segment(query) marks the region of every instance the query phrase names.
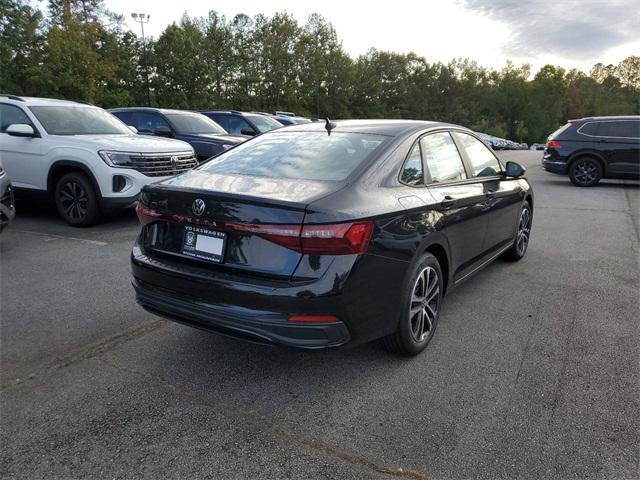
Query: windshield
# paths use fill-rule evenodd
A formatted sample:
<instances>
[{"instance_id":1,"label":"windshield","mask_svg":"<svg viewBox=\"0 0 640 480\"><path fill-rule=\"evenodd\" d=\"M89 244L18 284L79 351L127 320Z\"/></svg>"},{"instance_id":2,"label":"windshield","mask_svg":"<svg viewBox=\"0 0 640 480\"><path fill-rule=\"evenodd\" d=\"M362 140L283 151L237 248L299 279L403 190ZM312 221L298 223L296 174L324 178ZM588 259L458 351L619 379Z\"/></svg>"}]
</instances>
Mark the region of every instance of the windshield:
<instances>
[{"instance_id":1,"label":"windshield","mask_svg":"<svg viewBox=\"0 0 640 480\"><path fill-rule=\"evenodd\" d=\"M100 108L87 106L59 106L33 106L29 107L48 134L53 135L133 135L133 132L115 116Z\"/></svg>"},{"instance_id":2,"label":"windshield","mask_svg":"<svg viewBox=\"0 0 640 480\"><path fill-rule=\"evenodd\" d=\"M227 132L219 125L208 117L198 113L167 113L166 116L173 125L177 133L182 134L226 134Z\"/></svg>"},{"instance_id":3,"label":"windshield","mask_svg":"<svg viewBox=\"0 0 640 480\"><path fill-rule=\"evenodd\" d=\"M344 180L373 152L389 137L383 135L334 132L330 136L325 132L274 132L256 138L218 156L203 165L198 169L210 172L225 173L293 179L337 181Z\"/></svg>"},{"instance_id":4,"label":"windshield","mask_svg":"<svg viewBox=\"0 0 640 480\"><path fill-rule=\"evenodd\" d=\"M269 117L261 115L246 115L259 131L261 133L263 133L282 127L282 124L275 120Z\"/></svg>"}]
</instances>

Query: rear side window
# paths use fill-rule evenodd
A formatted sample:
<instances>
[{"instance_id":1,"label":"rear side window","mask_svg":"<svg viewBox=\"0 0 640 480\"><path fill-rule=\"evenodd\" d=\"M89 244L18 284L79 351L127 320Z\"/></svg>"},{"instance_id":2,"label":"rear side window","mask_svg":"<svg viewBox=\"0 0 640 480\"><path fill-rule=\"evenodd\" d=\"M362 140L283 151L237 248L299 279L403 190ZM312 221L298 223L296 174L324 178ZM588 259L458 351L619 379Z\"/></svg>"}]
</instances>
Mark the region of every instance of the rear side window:
<instances>
[{"instance_id":1,"label":"rear side window","mask_svg":"<svg viewBox=\"0 0 640 480\"><path fill-rule=\"evenodd\" d=\"M401 179L402 182L408 185L421 185L423 182L423 167L419 143L416 143L406 161L402 172Z\"/></svg>"},{"instance_id":2,"label":"rear side window","mask_svg":"<svg viewBox=\"0 0 640 480\"><path fill-rule=\"evenodd\" d=\"M495 176L500 174L502 170L501 166L497 158L485 144L472 136L464 133L455 133L460 140L466 153L472 168L474 177L480 177Z\"/></svg>"},{"instance_id":3,"label":"rear side window","mask_svg":"<svg viewBox=\"0 0 640 480\"><path fill-rule=\"evenodd\" d=\"M9 126L13 124L26 124L31 125L32 123L24 112L19 108L12 105L4 104L0 104L0 132L4 133Z\"/></svg>"},{"instance_id":4,"label":"rear side window","mask_svg":"<svg viewBox=\"0 0 640 480\"><path fill-rule=\"evenodd\" d=\"M197 169L214 173L235 174L276 178L336 181L344 180L389 137L380 135L339 132L333 132L330 136L325 132L271 132L244 143L212 159Z\"/></svg>"},{"instance_id":5,"label":"rear side window","mask_svg":"<svg viewBox=\"0 0 640 480\"><path fill-rule=\"evenodd\" d=\"M594 122L588 122L582 126L578 129L578 133L585 135L592 136L596 136L598 132L598 123Z\"/></svg>"},{"instance_id":6,"label":"rear side window","mask_svg":"<svg viewBox=\"0 0 640 480\"><path fill-rule=\"evenodd\" d=\"M467 178L462 160L455 144L451 136L448 132L441 132L428 135L421 139L422 150L431 182L435 183L453 181L463 180Z\"/></svg>"},{"instance_id":7,"label":"rear side window","mask_svg":"<svg viewBox=\"0 0 640 480\"><path fill-rule=\"evenodd\" d=\"M636 139L640 138L640 121L628 120L622 120L618 121L599 122L598 136L605 137L630 138Z\"/></svg>"}]
</instances>

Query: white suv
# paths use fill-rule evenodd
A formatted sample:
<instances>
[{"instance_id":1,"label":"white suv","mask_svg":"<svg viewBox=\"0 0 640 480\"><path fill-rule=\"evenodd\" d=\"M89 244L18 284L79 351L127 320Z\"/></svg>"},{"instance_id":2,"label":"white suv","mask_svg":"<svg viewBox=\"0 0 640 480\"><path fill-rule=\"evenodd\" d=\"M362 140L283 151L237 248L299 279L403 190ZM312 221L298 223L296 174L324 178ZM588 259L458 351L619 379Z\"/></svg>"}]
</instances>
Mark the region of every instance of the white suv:
<instances>
[{"instance_id":1,"label":"white suv","mask_svg":"<svg viewBox=\"0 0 640 480\"><path fill-rule=\"evenodd\" d=\"M113 115L98 107L70 101L0 95L0 159L12 181L15 194L44 192L54 201L60 216L72 226L88 226L99 220L100 214L116 211L134 204L143 185L189 170L198 164L193 148L187 143L177 140L137 135Z\"/></svg>"}]
</instances>

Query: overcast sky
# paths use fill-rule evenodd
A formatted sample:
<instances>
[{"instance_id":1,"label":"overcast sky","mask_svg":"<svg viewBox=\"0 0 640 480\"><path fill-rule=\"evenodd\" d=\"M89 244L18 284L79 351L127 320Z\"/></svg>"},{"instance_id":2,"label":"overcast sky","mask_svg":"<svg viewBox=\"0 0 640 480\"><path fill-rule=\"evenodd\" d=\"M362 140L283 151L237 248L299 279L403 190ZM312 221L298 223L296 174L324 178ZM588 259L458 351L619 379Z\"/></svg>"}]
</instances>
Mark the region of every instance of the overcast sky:
<instances>
[{"instance_id":1,"label":"overcast sky","mask_svg":"<svg viewBox=\"0 0 640 480\"><path fill-rule=\"evenodd\" d=\"M155 0L105 0L109 10L126 15L129 26L139 34L139 27L129 18L132 11L149 13L152 21L144 29L156 38L169 23L179 20L183 13L193 16L206 16L209 10L216 10L230 18L239 13L271 15L279 11L290 12L302 25L311 13L318 12L333 24L347 52L355 58L372 47L404 53L412 51L425 57L430 61L446 61L459 57L468 57L485 66L502 67L508 58L517 63L531 63L535 70L548 62L570 68L575 67L587 71L597 62L617 63L628 55L640 55L640 9L638 0L413 0L398 0L383 2L336 0L224 0L212 1L184 0L167 2Z\"/></svg>"}]
</instances>

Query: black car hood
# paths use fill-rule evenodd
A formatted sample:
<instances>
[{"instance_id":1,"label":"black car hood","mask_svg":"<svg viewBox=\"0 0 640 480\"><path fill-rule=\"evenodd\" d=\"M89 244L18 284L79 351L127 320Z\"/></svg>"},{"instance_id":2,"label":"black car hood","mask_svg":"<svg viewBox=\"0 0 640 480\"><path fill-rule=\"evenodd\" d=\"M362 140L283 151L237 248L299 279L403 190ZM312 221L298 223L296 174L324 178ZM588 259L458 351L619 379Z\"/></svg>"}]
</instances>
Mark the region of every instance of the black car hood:
<instances>
[{"instance_id":1,"label":"black car hood","mask_svg":"<svg viewBox=\"0 0 640 480\"><path fill-rule=\"evenodd\" d=\"M195 140L206 142L208 140L218 143L230 144L235 145L244 142L247 138L242 136L238 136L227 134L181 134L178 136L182 139L186 139Z\"/></svg>"}]
</instances>

